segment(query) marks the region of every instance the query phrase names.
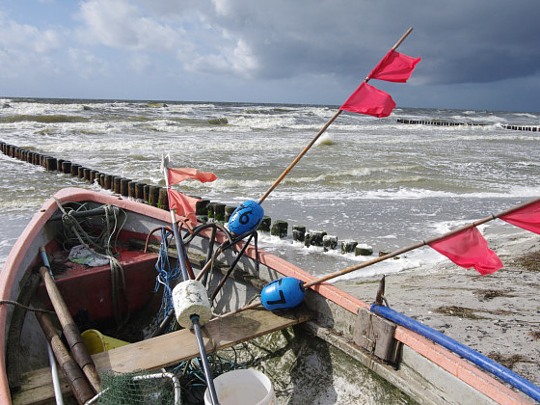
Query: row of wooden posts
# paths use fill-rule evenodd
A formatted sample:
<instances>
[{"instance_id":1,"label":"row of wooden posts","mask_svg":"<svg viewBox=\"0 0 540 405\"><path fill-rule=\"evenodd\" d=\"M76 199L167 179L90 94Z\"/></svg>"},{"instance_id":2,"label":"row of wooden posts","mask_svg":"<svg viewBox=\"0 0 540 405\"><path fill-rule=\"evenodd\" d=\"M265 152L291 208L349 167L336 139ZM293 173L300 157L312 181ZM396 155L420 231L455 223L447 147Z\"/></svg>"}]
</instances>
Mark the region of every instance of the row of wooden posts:
<instances>
[{"instance_id":1,"label":"row of wooden posts","mask_svg":"<svg viewBox=\"0 0 540 405\"><path fill-rule=\"evenodd\" d=\"M398 118L397 121L398 123L419 125L447 126L484 126L491 125L493 124L481 123L461 122L438 120L420 120L412 119ZM525 131L540 132L540 126L522 125L517 125L501 124L502 128L506 129L515 130Z\"/></svg>"},{"instance_id":2,"label":"row of wooden posts","mask_svg":"<svg viewBox=\"0 0 540 405\"><path fill-rule=\"evenodd\" d=\"M102 188L123 196L130 198L164 209L168 209L168 198L166 188L94 170L72 162L22 148L0 141L0 150L7 156L36 165L44 167L46 171L63 173L78 178L91 184L96 183ZM321 247L326 251L338 249L338 243L342 253L352 253L359 255L369 256L373 254L373 249L352 240L346 240L339 242L337 236L329 235L324 231L308 230L305 226L296 225L292 226L292 239L297 242L302 243L307 247L314 246ZM199 200L196 206L196 214L200 222L214 221L226 223L236 207L197 197ZM287 238L289 230L289 225L287 221L279 220L272 222L271 217L265 216L258 229L259 231L269 233L280 238ZM381 251L379 255L387 253Z\"/></svg>"}]
</instances>

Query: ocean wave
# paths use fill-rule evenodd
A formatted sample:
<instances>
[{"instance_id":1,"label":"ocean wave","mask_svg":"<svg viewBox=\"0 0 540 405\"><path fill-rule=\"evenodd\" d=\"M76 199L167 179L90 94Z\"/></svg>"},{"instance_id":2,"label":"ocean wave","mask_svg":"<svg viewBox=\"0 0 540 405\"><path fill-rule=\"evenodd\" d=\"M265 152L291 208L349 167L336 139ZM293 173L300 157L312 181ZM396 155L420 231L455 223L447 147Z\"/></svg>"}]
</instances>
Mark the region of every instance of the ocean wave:
<instances>
[{"instance_id":1,"label":"ocean wave","mask_svg":"<svg viewBox=\"0 0 540 405\"><path fill-rule=\"evenodd\" d=\"M274 199L285 200L289 199L297 201L308 200L343 200L347 201L360 200L393 200L397 201L402 200L439 199L498 199L535 198L539 196L538 188L532 187L526 187L516 186L511 189L498 192L480 192L460 193L448 191L402 187L386 189L368 190L338 190L326 191L322 190L297 192L291 191L285 191L276 189L272 194Z\"/></svg>"},{"instance_id":2,"label":"ocean wave","mask_svg":"<svg viewBox=\"0 0 540 405\"><path fill-rule=\"evenodd\" d=\"M86 123L90 121L88 118L78 116L62 115L57 115L18 115L4 116L0 117L0 123L15 123L27 121L42 123L48 123L52 124L57 123Z\"/></svg>"}]
</instances>

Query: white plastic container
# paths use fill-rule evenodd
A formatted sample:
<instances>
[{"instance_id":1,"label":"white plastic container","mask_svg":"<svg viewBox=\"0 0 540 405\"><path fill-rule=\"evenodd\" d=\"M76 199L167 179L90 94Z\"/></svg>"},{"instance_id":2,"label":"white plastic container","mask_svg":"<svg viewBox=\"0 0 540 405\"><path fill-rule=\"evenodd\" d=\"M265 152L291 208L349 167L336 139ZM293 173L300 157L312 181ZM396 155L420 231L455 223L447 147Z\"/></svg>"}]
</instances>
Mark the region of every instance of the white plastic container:
<instances>
[{"instance_id":1,"label":"white plastic container","mask_svg":"<svg viewBox=\"0 0 540 405\"><path fill-rule=\"evenodd\" d=\"M276 398L270 379L263 373L254 369L240 369L230 371L223 374L214 379L214 384L220 405L272 405L276 404ZM211 405L212 403L208 388L204 395L204 401L205 405Z\"/></svg>"}]
</instances>

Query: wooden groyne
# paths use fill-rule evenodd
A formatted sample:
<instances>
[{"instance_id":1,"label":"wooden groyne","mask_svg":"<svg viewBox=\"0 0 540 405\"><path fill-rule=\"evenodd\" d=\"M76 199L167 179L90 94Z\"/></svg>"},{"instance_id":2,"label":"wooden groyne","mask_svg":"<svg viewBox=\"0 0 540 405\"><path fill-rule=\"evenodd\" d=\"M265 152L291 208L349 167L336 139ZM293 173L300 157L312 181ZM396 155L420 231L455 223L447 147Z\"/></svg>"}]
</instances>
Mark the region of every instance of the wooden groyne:
<instances>
[{"instance_id":1,"label":"wooden groyne","mask_svg":"<svg viewBox=\"0 0 540 405\"><path fill-rule=\"evenodd\" d=\"M494 125L489 123L483 123L461 122L441 120L420 120L412 119L398 118L396 122L404 124L420 125L443 126L447 127L448 126L454 127L458 126L472 127L485 126ZM503 129L523 131L540 132L540 126L524 125L520 125L500 124Z\"/></svg>"},{"instance_id":2,"label":"wooden groyne","mask_svg":"<svg viewBox=\"0 0 540 405\"><path fill-rule=\"evenodd\" d=\"M503 124L502 127L506 129L522 131L529 131L536 132L540 132L540 126L533 126L515 125L511 125Z\"/></svg>"},{"instance_id":3,"label":"wooden groyne","mask_svg":"<svg viewBox=\"0 0 540 405\"><path fill-rule=\"evenodd\" d=\"M406 124L421 125L444 126L484 126L489 125L484 123L476 123L460 122L440 120L419 120L411 119L397 118L398 123Z\"/></svg>"},{"instance_id":4,"label":"wooden groyne","mask_svg":"<svg viewBox=\"0 0 540 405\"><path fill-rule=\"evenodd\" d=\"M111 191L116 194L163 209L168 210L168 198L166 188L95 170L73 162L12 145L0 141L0 150L5 155L34 165L41 166L47 171L69 175L91 184L98 184L101 188ZM314 246L323 248L324 251L339 250L344 254L353 254L357 256L370 256L374 253L372 248L352 240L339 241L337 236L327 234L325 231L308 229L304 226L298 225L293 226L290 235L288 221L278 220L272 221L271 217L265 216L259 226L258 230L283 239L291 235L294 242L301 243L306 247ZM236 207L231 206L218 202L213 202L207 199L197 197L199 200L196 206L196 214L199 221L205 223L209 221L226 223ZM379 256L388 253L385 251L380 251Z\"/></svg>"}]
</instances>

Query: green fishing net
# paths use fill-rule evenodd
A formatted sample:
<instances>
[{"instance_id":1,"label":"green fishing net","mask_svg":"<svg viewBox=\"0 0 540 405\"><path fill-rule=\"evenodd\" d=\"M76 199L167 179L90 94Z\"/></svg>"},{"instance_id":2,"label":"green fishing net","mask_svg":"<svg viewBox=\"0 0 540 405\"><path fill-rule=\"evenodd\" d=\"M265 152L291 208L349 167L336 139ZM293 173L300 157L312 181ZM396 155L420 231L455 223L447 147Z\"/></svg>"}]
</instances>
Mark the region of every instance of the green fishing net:
<instances>
[{"instance_id":1,"label":"green fishing net","mask_svg":"<svg viewBox=\"0 0 540 405\"><path fill-rule=\"evenodd\" d=\"M101 377L102 394L93 403L97 404L116 405L135 405L142 404L165 405L177 405L181 404L180 393L180 386L178 381L174 375L170 373L152 373L146 372L138 372L121 374L109 373L104 373Z\"/></svg>"}]
</instances>

